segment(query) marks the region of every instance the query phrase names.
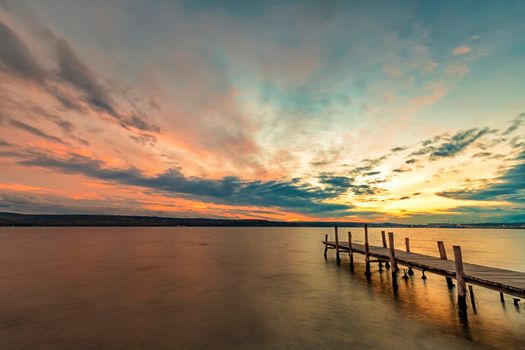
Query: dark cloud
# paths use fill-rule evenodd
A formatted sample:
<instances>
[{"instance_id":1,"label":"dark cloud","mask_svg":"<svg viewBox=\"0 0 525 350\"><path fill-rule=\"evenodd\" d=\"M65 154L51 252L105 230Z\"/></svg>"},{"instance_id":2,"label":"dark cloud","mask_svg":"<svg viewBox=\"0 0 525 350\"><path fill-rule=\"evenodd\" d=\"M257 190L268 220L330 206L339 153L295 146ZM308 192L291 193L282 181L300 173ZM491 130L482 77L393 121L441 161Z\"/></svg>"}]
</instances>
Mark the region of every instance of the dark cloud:
<instances>
[{"instance_id":1,"label":"dark cloud","mask_svg":"<svg viewBox=\"0 0 525 350\"><path fill-rule=\"evenodd\" d=\"M410 156L420 156L429 154L430 161L448 157L453 157L459 154L476 141L483 136L487 134L496 132L497 131L487 128L474 128L464 131L458 132L451 137L437 136L422 143L424 147L411 153ZM405 163L410 164L416 162L416 159L412 158L406 161Z\"/></svg>"},{"instance_id":2,"label":"dark cloud","mask_svg":"<svg viewBox=\"0 0 525 350\"><path fill-rule=\"evenodd\" d=\"M377 158L371 158L373 159L368 158L361 161L360 166L356 167L350 171L353 176L361 176L367 173L373 172L377 166L378 166L384 162L384 161L391 155L387 154Z\"/></svg>"},{"instance_id":3,"label":"dark cloud","mask_svg":"<svg viewBox=\"0 0 525 350\"><path fill-rule=\"evenodd\" d=\"M52 135L50 135L34 127L25 123L15 120L11 119L10 122L11 125L19 129L23 130L32 134L39 137L46 139L50 141L59 143L63 144L67 144L64 141L57 137Z\"/></svg>"},{"instance_id":4,"label":"dark cloud","mask_svg":"<svg viewBox=\"0 0 525 350\"><path fill-rule=\"evenodd\" d=\"M471 157L476 158L484 158L492 156L492 153L490 152L479 152L475 154Z\"/></svg>"},{"instance_id":5,"label":"dark cloud","mask_svg":"<svg viewBox=\"0 0 525 350\"><path fill-rule=\"evenodd\" d=\"M518 164L510 168L501 177L491 180L487 180L486 185L479 189L454 190L437 193L439 195L447 198L468 200L487 201L506 201L520 203L525 203L525 150L516 158Z\"/></svg>"},{"instance_id":6,"label":"dark cloud","mask_svg":"<svg viewBox=\"0 0 525 350\"><path fill-rule=\"evenodd\" d=\"M430 139L428 139L422 142L423 146L428 146L432 144L436 143L442 139L443 137L441 134Z\"/></svg>"},{"instance_id":7,"label":"dark cloud","mask_svg":"<svg viewBox=\"0 0 525 350\"><path fill-rule=\"evenodd\" d=\"M400 198L398 199L400 200L405 200L410 199L410 196L404 196Z\"/></svg>"},{"instance_id":8,"label":"dark cloud","mask_svg":"<svg viewBox=\"0 0 525 350\"><path fill-rule=\"evenodd\" d=\"M508 135L512 133L518 129L521 125L525 123L525 113L521 113L512 123L502 134L504 135Z\"/></svg>"},{"instance_id":9,"label":"dark cloud","mask_svg":"<svg viewBox=\"0 0 525 350\"><path fill-rule=\"evenodd\" d=\"M80 112L85 112L85 107L84 109L78 100L54 86L47 86L47 91L56 98L59 103L67 110L72 110Z\"/></svg>"},{"instance_id":10,"label":"dark cloud","mask_svg":"<svg viewBox=\"0 0 525 350\"><path fill-rule=\"evenodd\" d=\"M391 152L395 153L403 151L409 148L407 147L395 147L391 149Z\"/></svg>"},{"instance_id":11,"label":"dark cloud","mask_svg":"<svg viewBox=\"0 0 525 350\"><path fill-rule=\"evenodd\" d=\"M10 143L9 143L2 139L0 139L0 146L10 146Z\"/></svg>"},{"instance_id":12,"label":"dark cloud","mask_svg":"<svg viewBox=\"0 0 525 350\"><path fill-rule=\"evenodd\" d=\"M9 73L34 82L44 82L45 72L39 65L33 57L29 49L25 44L7 25L0 21L0 68L1 68Z\"/></svg>"},{"instance_id":13,"label":"dark cloud","mask_svg":"<svg viewBox=\"0 0 525 350\"><path fill-rule=\"evenodd\" d=\"M362 185L357 185L352 188L352 192L356 195L363 196L371 196L383 192L382 190L367 184L360 184Z\"/></svg>"},{"instance_id":14,"label":"dark cloud","mask_svg":"<svg viewBox=\"0 0 525 350\"><path fill-rule=\"evenodd\" d=\"M407 164L412 164L417 162L417 160L413 158L409 159L404 162Z\"/></svg>"},{"instance_id":15,"label":"dark cloud","mask_svg":"<svg viewBox=\"0 0 525 350\"><path fill-rule=\"evenodd\" d=\"M65 40L61 39L56 42L56 51L58 59L59 76L73 85L85 93L87 100L95 109L106 112L112 115L117 114L109 97L109 92L103 86L98 83L94 72L86 65L81 61L75 52Z\"/></svg>"},{"instance_id":16,"label":"dark cloud","mask_svg":"<svg viewBox=\"0 0 525 350\"><path fill-rule=\"evenodd\" d=\"M339 196L345 193L351 193L358 196L370 196L378 194L383 192L383 190L370 184L375 183L381 183L384 181L376 181L370 182L363 184L355 184L353 178L342 176L336 176L329 174L322 174L318 179L321 184L326 185L323 189L326 193L331 193L334 198Z\"/></svg>"},{"instance_id":17,"label":"dark cloud","mask_svg":"<svg viewBox=\"0 0 525 350\"><path fill-rule=\"evenodd\" d=\"M71 155L67 158L59 158L45 154L33 153L28 155L27 159L19 162L23 165L49 168L68 173L76 173L103 180L117 182L122 184L139 186L169 193L184 195L188 197L206 199L213 202L240 205L275 207L306 213L318 213L322 215L343 215L352 205L327 203L324 201L336 198L341 193L338 191L327 191L323 188L300 183L298 179L287 181L246 181L234 176L225 177L220 179L210 179L198 177L185 177L179 169L170 169L165 172L155 176L146 176L136 168L118 169L107 168L102 161L79 155ZM326 180L334 186L344 186L333 180Z\"/></svg>"},{"instance_id":18,"label":"dark cloud","mask_svg":"<svg viewBox=\"0 0 525 350\"><path fill-rule=\"evenodd\" d=\"M445 157L453 157L461 152L485 134L489 133L494 131L488 128L477 129L479 128L474 128L469 130L457 133L447 142L443 143L432 151L431 155L431 159L435 159Z\"/></svg>"},{"instance_id":19,"label":"dark cloud","mask_svg":"<svg viewBox=\"0 0 525 350\"><path fill-rule=\"evenodd\" d=\"M117 119L120 124L124 127L133 127L140 130L154 132L160 132L159 127L149 123L142 117L135 114L126 116L119 113L111 98L112 91L109 90L104 86L98 82L95 72L88 67L79 57L70 45L64 39L58 39L56 45L56 51L58 59L58 74L60 78L68 82L84 93L86 101L93 109L104 112ZM68 99L64 99L64 95L60 95L59 99L62 103L71 104Z\"/></svg>"},{"instance_id":20,"label":"dark cloud","mask_svg":"<svg viewBox=\"0 0 525 350\"><path fill-rule=\"evenodd\" d=\"M83 99L92 109L104 112L116 119L119 124L126 128L132 127L139 130L158 133L161 129L148 121L146 116L141 113L127 115L120 113L111 97L115 92L102 85L98 80L95 72L83 62L68 42L63 39L59 39L43 25L37 25L40 34L45 33L45 40L55 45L58 70L55 72L47 71L39 65L28 47L12 29L0 21L0 68L10 74L19 77L36 84L54 97L67 109L85 112L81 103L54 84L58 81L63 81L72 85L83 95Z\"/></svg>"},{"instance_id":21,"label":"dark cloud","mask_svg":"<svg viewBox=\"0 0 525 350\"><path fill-rule=\"evenodd\" d=\"M321 184L326 185L330 188L331 188L335 191L341 191L341 193L352 186L353 180L353 178L342 176L335 176L328 174L321 174L318 179Z\"/></svg>"},{"instance_id":22,"label":"dark cloud","mask_svg":"<svg viewBox=\"0 0 525 350\"><path fill-rule=\"evenodd\" d=\"M525 147L525 142L521 141L522 139L521 137L517 136L516 136L511 139L510 144L514 149L520 149L524 147Z\"/></svg>"},{"instance_id":23,"label":"dark cloud","mask_svg":"<svg viewBox=\"0 0 525 350\"><path fill-rule=\"evenodd\" d=\"M142 133L144 134L134 135L130 135L130 137L131 139L139 144L144 145L149 145L153 146L155 145L157 140L155 136L150 134L148 134Z\"/></svg>"}]
</instances>

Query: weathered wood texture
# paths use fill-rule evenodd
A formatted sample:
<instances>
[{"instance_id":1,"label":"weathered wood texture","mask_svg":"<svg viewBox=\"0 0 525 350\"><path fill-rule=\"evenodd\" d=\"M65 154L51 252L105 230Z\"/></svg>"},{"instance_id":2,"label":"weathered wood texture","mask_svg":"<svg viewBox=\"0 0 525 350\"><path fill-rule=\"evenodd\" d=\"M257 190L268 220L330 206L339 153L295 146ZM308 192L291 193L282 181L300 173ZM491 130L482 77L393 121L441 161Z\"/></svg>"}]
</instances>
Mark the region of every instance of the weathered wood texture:
<instances>
[{"instance_id":1,"label":"weathered wood texture","mask_svg":"<svg viewBox=\"0 0 525 350\"><path fill-rule=\"evenodd\" d=\"M444 245L443 241L437 241L438 249L440 256L442 260L447 260L447 256L446 249ZM454 287L454 285L451 278L450 277L446 277L446 280L448 288L450 289Z\"/></svg>"},{"instance_id":2,"label":"weathered wood texture","mask_svg":"<svg viewBox=\"0 0 525 350\"><path fill-rule=\"evenodd\" d=\"M457 289L458 303L460 310L466 310L467 306L466 301L466 286L465 275L462 257L462 254L460 246L453 246L454 258L455 267L457 284Z\"/></svg>"},{"instance_id":3,"label":"weathered wood texture","mask_svg":"<svg viewBox=\"0 0 525 350\"><path fill-rule=\"evenodd\" d=\"M467 263L463 263L464 271L464 278L465 282L502 292L518 297L525 298L525 273L475 264ZM417 269L428 271L444 276L456 279L455 264L453 260L444 260L440 258L416 253L408 253L402 250L395 249L395 258L397 263L406 266L410 266ZM390 258L389 248L373 246L369 246L369 252L370 256L387 262ZM365 254L364 245L352 242L352 249L354 253ZM348 242L339 242L339 249L348 253ZM335 242L327 242L328 248L335 248Z\"/></svg>"},{"instance_id":4,"label":"weathered wood texture","mask_svg":"<svg viewBox=\"0 0 525 350\"><path fill-rule=\"evenodd\" d=\"M399 270L398 265L396 259L395 247L394 242L394 236L393 232L388 232L389 246L389 257L392 270L392 272L395 272Z\"/></svg>"}]
</instances>

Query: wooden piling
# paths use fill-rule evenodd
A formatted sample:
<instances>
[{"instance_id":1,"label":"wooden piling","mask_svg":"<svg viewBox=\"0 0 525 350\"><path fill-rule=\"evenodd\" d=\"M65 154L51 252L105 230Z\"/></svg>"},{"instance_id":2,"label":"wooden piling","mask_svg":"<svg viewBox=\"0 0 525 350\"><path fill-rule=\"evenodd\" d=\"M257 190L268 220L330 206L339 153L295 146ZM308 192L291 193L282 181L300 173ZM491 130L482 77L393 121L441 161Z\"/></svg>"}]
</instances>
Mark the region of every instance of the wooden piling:
<instances>
[{"instance_id":1,"label":"wooden piling","mask_svg":"<svg viewBox=\"0 0 525 350\"><path fill-rule=\"evenodd\" d=\"M327 259L328 243L328 234L325 234L325 243L324 256L325 260Z\"/></svg>"},{"instance_id":2,"label":"wooden piling","mask_svg":"<svg viewBox=\"0 0 525 350\"><path fill-rule=\"evenodd\" d=\"M397 262L405 266L416 267L422 271L424 279L427 271L458 279L458 303L460 311L460 317L467 317L466 310L467 306L466 297L467 280L470 284L495 290L500 293L500 301L504 303L504 293L517 298L525 298L525 272L520 272L467 263L463 263L460 246L454 246L454 260L441 261L447 257L442 242L438 243L441 259L437 259L434 257L421 254L402 253L396 254L394 236L393 232L389 232L389 247L369 246L368 250L369 262L388 261L392 263L392 282L394 292L397 287L397 273L398 269ZM340 251L349 252L351 261L353 263L353 254L356 253L365 255L365 244L353 243L350 231L349 233L349 242L339 242L338 231L335 227L336 242L328 241L326 236L322 243L330 249L338 249L338 257L340 262ZM471 302L476 300L473 297L473 288L469 287ZM410 245L405 243L408 249L411 250Z\"/></svg>"},{"instance_id":3,"label":"wooden piling","mask_svg":"<svg viewBox=\"0 0 525 350\"><path fill-rule=\"evenodd\" d=\"M440 254L440 258L443 260L447 260L447 256L445 247L443 241L437 241L438 249ZM451 277L446 277L446 282L449 289L450 289L454 287L454 284Z\"/></svg>"},{"instance_id":4,"label":"wooden piling","mask_svg":"<svg viewBox=\"0 0 525 350\"><path fill-rule=\"evenodd\" d=\"M370 268L370 253L369 249L368 232L368 226L366 223L364 226L365 246L365 274L366 276L370 276L371 275Z\"/></svg>"},{"instance_id":5,"label":"wooden piling","mask_svg":"<svg viewBox=\"0 0 525 350\"><path fill-rule=\"evenodd\" d=\"M392 273L394 273L398 271L399 270L397 264L395 256L394 237L394 233L392 232L388 232L389 243L390 263L390 264L392 268Z\"/></svg>"},{"instance_id":6,"label":"wooden piling","mask_svg":"<svg viewBox=\"0 0 525 350\"><path fill-rule=\"evenodd\" d=\"M405 237L405 242L406 252L410 253L410 241L408 237ZM413 275L414 273L412 269L413 268L409 266L408 269L408 275Z\"/></svg>"},{"instance_id":7,"label":"wooden piling","mask_svg":"<svg viewBox=\"0 0 525 350\"><path fill-rule=\"evenodd\" d=\"M349 251L350 269L353 273L354 269L353 253L352 246L352 233L350 232L348 232L348 235Z\"/></svg>"},{"instance_id":8,"label":"wooden piling","mask_svg":"<svg viewBox=\"0 0 525 350\"><path fill-rule=\"evenodd\" d=\"M499 294L500 294L500 299L501 303L505 303L505 300L504 295L501 291Z\"/></svg>"},{"instance_id":9,"label":"wooden piling","mask_svg":"<svg viewBox=\"0 0 525 350\"><path fill-rule=\"evenodd\" d=\"M464 277L464 270L462 257L461 246L453 246L455 265L457 285L457 292L459 312L461 313L465 313L467 309L466 296L466 283Z\"/></svg>"},{"instance_id":10,"label":"wooden piling","mask_svg":"<svg viewBox=\"0 0 525 350\"><path fill-rule=\"evenodd\" d=\"M340 253L338 237L338 229L337 225L334 226L335 234L336 252L336 259L337 265L340 265L341 261L340 257Z\"/></svg>"},{"instance_id":11,"label":"wooden piling","mask_svg":"<svg viewBox=\"0 0 525 350\"><path fill-rule=\"evenodd\" d=\"M473 287L472 285L468 285L469 292L472 308L473 306L473 310L476 310L475 295L474 297Z\"/></svg>"},{"instance_id":12,"label":"wooden piling","mask_svg":"<svg viewBox=\"0 0 525 350\"><path fill-rule=\"evenodd\" d=\"M385 231L381 231L382 243L384 248L387 248L387 242L386 240ZM388 270L390 267L390 265L388 260L386 261L385 262L385 266Z\"/></svg>"}]
</instances>

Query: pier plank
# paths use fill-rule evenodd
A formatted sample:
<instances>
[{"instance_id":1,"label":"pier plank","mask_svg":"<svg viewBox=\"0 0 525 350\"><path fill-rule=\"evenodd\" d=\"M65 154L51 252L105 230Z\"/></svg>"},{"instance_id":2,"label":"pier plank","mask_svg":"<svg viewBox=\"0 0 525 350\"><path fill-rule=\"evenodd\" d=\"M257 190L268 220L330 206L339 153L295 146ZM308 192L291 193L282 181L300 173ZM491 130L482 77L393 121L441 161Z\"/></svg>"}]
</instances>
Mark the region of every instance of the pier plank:
<instances>
[{"instance_id":1,"label":"pier plank","mask_svg":"<svg viewBox=\"0 0 525 350\"><path fill-rule=\"evenodd\" d=\"M509 294L518 297L525 298L525 272L521 272L492 267L463 262L465 283L466 282ZM451 260L446 260L436 257L395 249L395 253L396 261L402 265L431 272L456 279L455 261ZM389 248L368 245L368 253L370 257L388 261L390 257ZM352 242L352 252L365 255L366 249L365 245ZM349 252L349 246L348 242L338 242L338 247L340 251ZM330 249L336 248L336 242L328 241L323 243Z\"/></svg>"}]
</instances>

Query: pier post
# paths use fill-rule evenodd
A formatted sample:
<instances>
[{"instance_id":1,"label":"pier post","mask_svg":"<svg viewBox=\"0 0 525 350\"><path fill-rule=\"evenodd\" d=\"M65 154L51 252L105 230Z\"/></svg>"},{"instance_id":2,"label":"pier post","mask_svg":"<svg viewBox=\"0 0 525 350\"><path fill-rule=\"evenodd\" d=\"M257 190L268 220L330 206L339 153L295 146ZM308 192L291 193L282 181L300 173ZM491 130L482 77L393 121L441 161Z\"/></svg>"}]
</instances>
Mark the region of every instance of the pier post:
<instances>
[{"instance_id":1,"label":"pier post","mask_svg":"<svg viewBox=\"0 0 525 350\"><path fill-rule=\"evenodd\" d=\"M504 295L501 291L499 294L500 294L500 299L501 303L505 303L505 300Z\"/></svg>"},{"instance_id":2,"label":"pier post","mask_svg":"<svg viewBox=\"0 0 525 350\"><path fill-rule=\"evenodd\" d=\"M385 231L381 231L382 241L383 247L386 248L387 248L387 244L385 235Z\"/></svg>"},{"instance_id":3,"label":"pier post","mask_svg":"<svg viewBox=\"0 0 525 350\"><path fill-rule=\"evenodd\" d=\"M406 251L408 253L410 253L410 242L408 237L405 237L405 241ZM413 275L414 273L411 267L409 265L408 270L408 275Z\"/></svg>"},{"instance_id":4,"label":"pier post","mask_svg":"<svg viewBox=\"0 0 525 350\"><path fill-rule=\"evenodd\" d=\"M324 257L326 261L327 258L328 242L328 234L325 234L325 242Z\"/></svg>"},{"instance_id":5,"label":"pier post","mask_svg":"<svg viewBox=\"0 0 525 350\"><path fill-rule=\"evenodd\" d=\"M443 260L447 260L447 256L445 247L443 241L437 241L438 249L440 254L440 258ZM451 289L454 287L454 284L451 277L446 277L446 280L448 288Z\"/></svg>"},{"instance_id":6,"label":"pier post","mask_svg":"<svg viewBox=\"0 0 525 350\"><path fill-rule=\"evenodd\" d=\"M381 235L382 239L383 248L387 248L387 244L386 240L385 231L381 231ZM390 268L390 263L389 265L388 259L385 263L385 266L387 269Z\"/></svg>"},{"instance_id":7,"label":"pier post","mask_svg":"<svg viewBox=\"0 0 525 350\"><path fill-rule=\"evenodd\" d=\"M394 233L392 232L388 232L389 243L390 253L390 264L392 268L392 273L394 273L398 271L399 270L397 264L395 257L394 237Z\"/></svg>"},{"instance_id":8,"label":"pier post","mask_svg":"<svg viewBox=\"0 0 525 350\"><path fill-rule=\"evenodd\" d=\"M465 313L467 309L466 296L466 283L464 277L464 269L463 265L461 247L459 246L453 246L455 265L457 285L457 291L459 311L461 314Z\"/></svg>"},{"instance_id":9,"label":"pier post","mask_svg":"<svg viewBox=\"0 0 525 350\"><path fill-rule=\"evenodd\" d=\"M335 235L336 253L336 259L337 265L340 265L341 261L340 256L339 246L338 235L338 228L336 224L334 227L335 231Z\"/></svg>"},{"instance_id":10,"label":"pier post","mask_svg":"<svg viewBox=\"0 0 525 350\"><path fill-rule=\"evenodd\" d=\"M473 286L472 285L468 285L469 292L471 303L472 306L474 311L476 311L476 307L475 298L473 290Z\"/></svg>"},{"instance_id":11,"label":"pier post","mask_svg":"<svg viewBox=\"0 0 525 350\"><path fill-rule=\"evenodd\" d=\"M353 273L354 269L353 253L352 248L352 233L350 232L348 232L348 237L349 251L350 269Z\"/></svg>"},{"instance_id":12,"label":"pier post","mask_svg":"<svg viewBox=\"0 0 525 350\"><path fill-rule=\"evenodd\" d=\"M365 275L369 277L371 275L370 268L370 257L369 250L368 231L368 225L366 224L364 225L365 245L365 264L366 268L365 271Z\"/></svg>"}]
</instances>

